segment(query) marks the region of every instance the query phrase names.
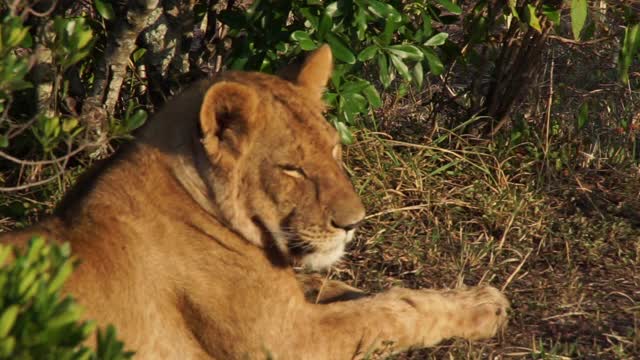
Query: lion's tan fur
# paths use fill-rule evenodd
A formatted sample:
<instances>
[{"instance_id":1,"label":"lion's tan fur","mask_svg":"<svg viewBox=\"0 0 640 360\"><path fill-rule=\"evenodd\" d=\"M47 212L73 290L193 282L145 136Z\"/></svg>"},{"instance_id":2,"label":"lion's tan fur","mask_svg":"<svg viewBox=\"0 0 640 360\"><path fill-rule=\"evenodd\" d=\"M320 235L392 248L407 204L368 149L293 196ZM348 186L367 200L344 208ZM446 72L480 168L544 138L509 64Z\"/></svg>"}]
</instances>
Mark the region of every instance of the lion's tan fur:
<instances>
[{"instance_id":1,"label":"lion's tan fur","mask_svg":"<svg viewBox=\"0 0 640 360\"><path fill-rule=\"evenodd\" d=\"M264 358L269 353L277 359L338 359L358 357L379 346L393 352L410 347L430 346L448 337L482 338L492 336L504 322L508 302L497 290L487 287L453 291L437 291L396 289L375 296L318 305L307 301L291 267L291 260L298 257L322 268L335 259L365 213L340 164L337 133L321 116L323 106L319 97L331 71L331 53L323 46L303 65L295 83L256 73L228 73L212 81L198 83L168 104L137 136L135 140L71 190L54 215L26 230L5 235L1 241L21 244L36 234L71 243L73 251L83 261L65 288L86 308L86 316L104 324L113 322L129 348L136 350L139 359L205 359ZM313 254L286 245L294 232L308 245L313 245Z\"/></svg>"}]
</instances>

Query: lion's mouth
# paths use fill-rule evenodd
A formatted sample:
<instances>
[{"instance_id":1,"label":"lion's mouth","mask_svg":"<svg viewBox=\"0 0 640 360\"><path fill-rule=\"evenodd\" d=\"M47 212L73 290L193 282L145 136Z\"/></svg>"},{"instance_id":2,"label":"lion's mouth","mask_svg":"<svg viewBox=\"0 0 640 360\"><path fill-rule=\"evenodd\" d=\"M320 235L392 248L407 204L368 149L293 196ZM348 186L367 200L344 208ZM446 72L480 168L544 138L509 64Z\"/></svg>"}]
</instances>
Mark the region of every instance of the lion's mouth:
<instances>
[{"instance_id":1,"label":"lion's mouth","mask_svg":"<svg viewBox=\"0 0 640 360\"><path fill-rule=\"evenodd\" d=\"M309 242L302 239L296 235L291 235L287 240L287 245L290 255L294 257L299 258L313 253L317 250L314 245Z\"/></svg>"},{"instance_id":2,"label":"lion's mouth","mask_svg":"<svg viewBox=\"0 0 640 360\"><path fill-rule=\"evenodd\" d=\"M291 265L291 259L286 254L286 248L282 250L281 244L279 244L273 233L269 230L262 220L257 216L253 216L251 219L252 221L260 231L261 235L260 241L267 257L271 263L277 266L285 267Z\"/></svg>"},{"instance_id":3,"label":"lion's mouth","mask_svg":"<svg viewBox=\"0 0 640 360\"><path fill-rule=\"evenodd\" d=\"M279 227L282 229L282 240L286 242L286 245L289 255L298 259L306 255L313 253L317 250L310 242L303 239L294 231L293 221L296 211L295 207L290 212L280 223Z\"/></svg>"},{"instance_id":4,"label":"lion's mouth","mask_svg":"<svg viewBox=\"0 0 640 360\"><path fill-rule=\"evenodd\" d=\"M303 239L292 230L292 221L295 209L280 222L279 229L285 229L278 233L271 232L259 216L252 217L252 221L260 231L261 235L261 242L269 258L272 262L276 262L280 264L292 264L299 261L306 256L316 253L318 249L311 243Z\"/></svg>"}]
</instances>

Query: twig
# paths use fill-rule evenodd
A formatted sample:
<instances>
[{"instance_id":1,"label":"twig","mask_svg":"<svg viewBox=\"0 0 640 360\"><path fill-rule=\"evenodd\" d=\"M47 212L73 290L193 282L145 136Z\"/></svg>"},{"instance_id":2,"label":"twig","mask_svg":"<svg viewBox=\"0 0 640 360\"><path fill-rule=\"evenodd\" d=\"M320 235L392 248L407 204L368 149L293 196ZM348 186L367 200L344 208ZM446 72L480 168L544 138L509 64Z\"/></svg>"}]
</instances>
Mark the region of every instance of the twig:
<instances>
[{"instance_id":1,"label":"twig","mask_svg":"<svg viewBox=\"0 0 640 360\"><path fill-rule=\"evenodd\" d=\"M551 316L543 318L540 320L546 321L554 319L565 318L565 317L578 316L588 315L589 313L581 311L575 311L577 312L572 312L561 314Z\"/></svg>"},{"instance_id":2,"label":"twig","mask_svg":"<svg viewBox=\"0 0 640 360\"><path fill-rule=\"evenodd\" d=\"M59 178L59 177L64 173L60 172L55 175L40 181L32 182L25 184L17 186L11 187L0 187L0 192L11 192L28 189L32 187L43 185L53 181Z\"/></svg>"},{"instance_id":3,"label":"twig","mask_svg":"<svg viewBox=\"0 0 640 360\"><path fill-rule=\"evenodd\" d=\"M54 159L48 160L34 160L36 161L28 160L23 160L10 155L0 150L0 157L13 162L17 164L28 166L34 166L54 164L58 164L61 162L66 161L80 152L87 148L91 146L97 146L102 145L99 143L93 143L89 144L84 144L72 151L63 156Z\"/></svg>"},{"instance_id":4,"label":"twig","mask_svg":"<svg viewBox=\"0 0 640 360\"><path fill-rule=\"evenodd\" d=\"M392 213L399 212L417 210L421 210L429 207L429 205L427 204L419 204L421 205L416 205L386 210L382 211L366 216L365 219L369 219Z\"/></svg>"},{"instance_id":5,"label":"twig","mask_svg":"<svg viewBox=\"0 0 640 360\"><path fill-rule=\"evenodd\" d=\"M613 39L613 37L604 37L596 39L589 40L583 41L566 38L560 36L554 35L549 35L548 38L551 39L564 43L576 45L591 45L596 44L607 41Z\"/></svg>"},{"instance_id":6,"label":"twig","mask_svg":"<svg viewBox=\"0 0 640 360\"><path fill-rule=\"evenodd\" d=\"M518 266L516 268L510 275L507 279L504 285L502 286L501 291L505 292L506 287L510 284L513 279L521 269L532 252L532 248L525 256Z\"/></svg>"},{"instance_id":7,"label":"twig","mask_svg":"<svg viewBox=\"0 0 640 360\"><path fill-rule=\"evenodd\" d=\"M553 90L554 78L554 69L555 61L554 52L552 49L551 54L551 60L549 80L549 92L547 108L546 114L545 137L544 153L545 163L548 156L549 146L550 126L551 110L553 102L553 94L554 88Z\"/></svg>"}]
</instances>

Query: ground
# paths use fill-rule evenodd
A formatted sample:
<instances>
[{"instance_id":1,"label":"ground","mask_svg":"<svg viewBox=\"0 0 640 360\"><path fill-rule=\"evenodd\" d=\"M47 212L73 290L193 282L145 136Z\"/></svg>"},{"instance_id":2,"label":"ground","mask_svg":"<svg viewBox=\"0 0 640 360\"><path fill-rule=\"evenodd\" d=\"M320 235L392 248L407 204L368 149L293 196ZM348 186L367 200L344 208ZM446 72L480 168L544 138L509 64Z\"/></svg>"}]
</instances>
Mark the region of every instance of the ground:
<instances>
[{"instance_id":1,"label":"ground","mask_svg":"<svg viewBox=\"0 0 640 360\"><path fill-rule=\"evenodd\" d=\"M640 178L637 170L593 169L547 171L544 161L533 161L517 151L506 151L458 140L455 147L442 147L431 141L404 143L384 134L360 131L356 144L349 147L346 158L357 190L364 199L369 214L347 258L329 275L373 292L399 285L414 288L441 288L484 283L503 289L512 302L513 310L509 325L499 338L473 343L454 339L432 350L413 351L396 359L483 359L506 358L563 359L640 359Z\"/></svg>"}]
</instances>

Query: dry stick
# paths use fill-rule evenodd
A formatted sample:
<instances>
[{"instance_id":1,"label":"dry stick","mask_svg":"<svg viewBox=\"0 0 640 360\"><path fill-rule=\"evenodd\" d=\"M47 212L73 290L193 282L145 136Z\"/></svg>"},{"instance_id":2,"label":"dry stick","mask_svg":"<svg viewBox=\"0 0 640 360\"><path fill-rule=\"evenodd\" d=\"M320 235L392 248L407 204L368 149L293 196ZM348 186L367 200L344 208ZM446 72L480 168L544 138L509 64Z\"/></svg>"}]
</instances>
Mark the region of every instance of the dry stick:
<instances>
[{"instance_id":1,"label":"dry stick","mask_svg":"<svg viewBox=\"0 0 640 360\"><path fill-rule=\"evenodd\" d=\"M53 181L59 178L59 176L63 173L57 173L57 174L43 180L42 180L21 185L12 187L0 187L0 192L10 192L28 189L32 187L43 185Z\"/></svg>"},{"instance_id":2,"label":"dry stick","mask_svg":"<svg viewBox=\"0 0 640 360\"><path fill-rule=\"evenodd\" d=\"M404 207L385 210L366 216L365 219L369 219L392 213L399 212L417 210L422 210L429 207L429 204L419 204L421 205L416 205Z\"/></svg>"},{"instance_id":3,"label":"dry stick","mask_svg":"<svg viewBox=\"0 0 640 360\"><path fill-rule=\"evenodd\" d=\"M532 248L525 256L518 266L516 268L507 279L504 285L502 286L501 291L504 292L506 288L521 269L528 258L531 254L533 250Z\"/></svg>"},{"instance_id":4,"label":"dry stick","mask_svg":"<svg viewBox=\"0 0 640 360\"><path fill-rule=\"evenodd\" d=\"M566 38L560 36L554 35L550 35L549 38L550 39L558 41L562 43L582 46L598 44L599 43L607 41L614 39L614 37L613 36L609 36L596 39L588 40L577 40Z\"/></svg>"},{"instance_id":5,"label":"dry stick","mask_svg":"<svg viewBox=\"0 0 640 360\"><path fill-rule=\"evenodd\" d=\"M28 189L37 186L43 185L53 181L60 178L63 174L66 167L71 156L67 156L63 161L62 164L56 163L58 166L58 172L54 175L48 178L38 181L34 182L30 182L26 184L10 187L0 187L0 192L10 192Z\"/></svg>"},{"instance_id":6,"label":"dry stick","mask_svg":"<svg viewBox=\"0 0 640 360\"><path fill-rule=\"evenodd\" d=\"M549 94L547 108L546 116L545 141L544 155L545 163L546 164L548 159L549 143L550 125L551 109L553 101L553 91L554 77L553 79L554 71L554 64L555 60L554 56L554 52L552 49L551 54L551 62L549 80L550 81L549 88Z\"/></svg>"},{"instance_id":7,"label":"dry stick","mask_svg":"<svg viewBox=\"0 0 640 360\"><path fill-rule=\"evenodd\" d=\"M17 158L0 150L0 157L20 165L33 166L46 165L53 164L57 164L61 162L66 161L80 152L85 149L91 146L96 146L100 144L87 143L82 145L78 147L74 150L68 153L63 156L53 159L49 160L25 160Z\"/></svg>"},{"instance_id":8,"label":"dry stick","mask_svg":"<svg viewBox=\"0 0 640 360\"><path fill-rule=\"evenodd\" d=\"M521 200L511 215L500 240L499 242L498 249L502 249L506 240L506 238L510 230L513 225L515 218L524 204L524 200Z\"/></svg>"}]
</instances>

